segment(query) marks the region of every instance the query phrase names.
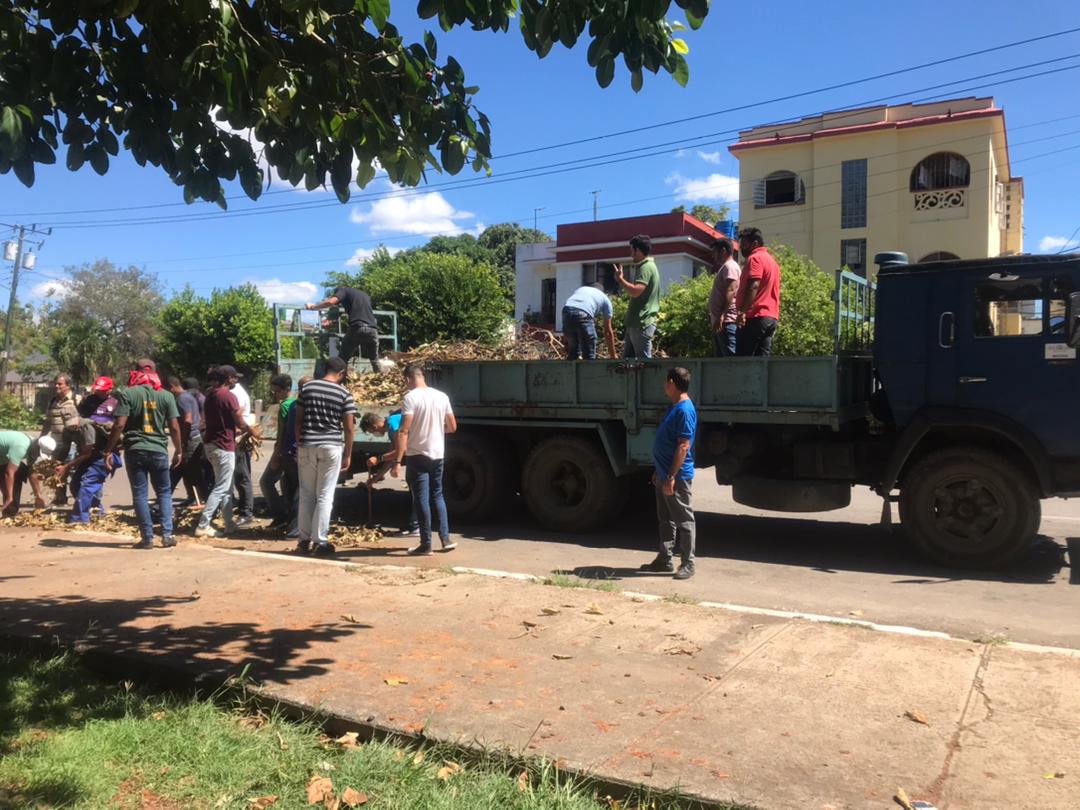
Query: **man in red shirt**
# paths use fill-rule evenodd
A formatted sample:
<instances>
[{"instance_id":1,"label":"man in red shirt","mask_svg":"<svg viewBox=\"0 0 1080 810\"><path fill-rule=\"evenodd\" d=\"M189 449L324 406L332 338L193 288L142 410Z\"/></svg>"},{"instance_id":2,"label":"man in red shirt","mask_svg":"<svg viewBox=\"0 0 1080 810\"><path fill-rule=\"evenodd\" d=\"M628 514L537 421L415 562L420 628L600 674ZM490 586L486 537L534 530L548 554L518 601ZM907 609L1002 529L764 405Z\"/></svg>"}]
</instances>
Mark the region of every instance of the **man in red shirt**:
<instances>
[{"instance_id":1,"label":"man in red shirt","mask_svg":"<svg viewBox=\"0 0 1080 810\"><path fill-rule=\"evenodd\" d=\"M740 252L747 258L738 292L737 340L736 351L737 356L768 356L771 352L772 339L777 327L779 315L780 291L780 266L764 246L763 238L759 229L751 227L741 230L739 234Z\"/></svg>"}]
</instances>

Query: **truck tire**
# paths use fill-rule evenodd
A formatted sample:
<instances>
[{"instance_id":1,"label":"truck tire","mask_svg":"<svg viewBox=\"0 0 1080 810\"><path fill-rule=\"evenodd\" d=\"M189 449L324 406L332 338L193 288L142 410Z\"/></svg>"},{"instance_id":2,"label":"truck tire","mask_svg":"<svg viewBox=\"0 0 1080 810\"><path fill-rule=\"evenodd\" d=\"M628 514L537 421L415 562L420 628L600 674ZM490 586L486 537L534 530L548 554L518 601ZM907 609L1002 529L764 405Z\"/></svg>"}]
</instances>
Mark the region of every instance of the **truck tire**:
<instances>
[{"instance_id":1,"label":"truck tire","mask_svg":"<svg viewBox=\"0 0 1080 810\"><path fill-rule=\"evenodd\" d=\"M571 436L548 438L534 448L526 460L522 476L522 493L530 511L538 522L548 528L559 531L578 532L588 531L608 522L624 500L626 489L620 485L612 471L608 460L600 448L585 438Z\"/></svg>"},{"instance_id":2,"label":"truck tire","mask_svg":"<svg viewBox=\"0 0 1080 810\"><path fill-rule=\"evenodd\" d=\"M444 496L449 517L468 522L481 522L495 517L514 498L513 482L517 479L513 458L493 440L468 430L447 437L444 477Z\"/></svg>"},{"instance_id":3,"label":"truck tire","mask_svg":"<svg viewBox=\"0 0 1080 810\"><path fill-rule=\"evenodd\" d=\"M1041 522L1041 505L1037 490L1030 478L1013 463L997 453L974 447L959 447L933 452L920 461L904 476L899 499L901 524L918 550L932 560L947 565L990 569L1003 567L1023 554L1033 542Z\"/></svg>"}]
</instances>

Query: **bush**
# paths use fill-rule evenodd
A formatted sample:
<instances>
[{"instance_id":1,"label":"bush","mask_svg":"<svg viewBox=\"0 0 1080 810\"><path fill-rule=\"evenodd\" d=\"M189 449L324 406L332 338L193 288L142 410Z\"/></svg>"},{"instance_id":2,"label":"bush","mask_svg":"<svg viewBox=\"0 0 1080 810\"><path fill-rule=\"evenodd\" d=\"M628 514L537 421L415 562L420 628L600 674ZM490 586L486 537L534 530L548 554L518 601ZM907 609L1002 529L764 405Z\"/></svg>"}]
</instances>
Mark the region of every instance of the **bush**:
<instances>
[{"instance_id":1,"label":"bush","mask_svg":"<svg viewBox=\"0 0 1080 810\"><path fill-rule=\"evenodd\" d=\"M392 309L398 312L399 339L404 349L433 341L479 340L490 343L497 339L504 321L505 301L496 270L490 264L476 263L464 256L417 251L375 265L367 264L355 284L366 290L380 309Z\"/></svg>"},{"instance_id":2,"label":"bush","mask_svg":"<svg viewBox=\"0 0 1080 810\"><path fill-rule=\"evenodd\" d=\"M707 357L713 355L713 348L708 307L708 300L714 279L713 275L703 274L697 277L673 284L662 298L657 327L657 347L672 357Z\"/></svg>"},{"instance_id":3,"label":"bush","mask_svg":"<svg viewBox=\"0 0 1080 810\"><path fill-rule=\"evenodd\" d=\"M26 408L18 397L7 393L0 393L0 429L9 430L31 430L41 428L43 417L34 410Z\"/></svg>"}]
</instances>

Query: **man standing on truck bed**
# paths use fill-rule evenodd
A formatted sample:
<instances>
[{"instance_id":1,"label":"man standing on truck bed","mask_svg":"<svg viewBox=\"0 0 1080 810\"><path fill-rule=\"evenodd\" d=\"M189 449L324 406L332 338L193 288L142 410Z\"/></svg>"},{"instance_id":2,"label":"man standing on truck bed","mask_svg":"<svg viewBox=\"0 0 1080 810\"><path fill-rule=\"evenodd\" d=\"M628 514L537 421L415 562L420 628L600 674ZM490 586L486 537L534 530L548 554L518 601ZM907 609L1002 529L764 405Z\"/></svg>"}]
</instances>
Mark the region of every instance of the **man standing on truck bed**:
<instances>
[{"instance_id":1,"label":"man standing on truck bed","mask_svg":"<svg viewBox=\"0 0 1080 810\"><path fill-rule=\"evenodd\" d=\"M404 375L409 389L403 401L398 454L391 472L392 477L398 477L402 460L406 465L406 479L412 496L420 531L420 544L408 550L409 555L424 556L432 554L432 523L431 507L434 506L443 551L452 551L457 545L450 540L445 500L443 496L443 477L445 449L445 434L456 432L457 424L449 399L445 393L427 386L423 367L416 362L405 367Z\"/></svg>"},{"instance_id":2,"label":"man standing on truck bed","mask_svg":"<svg viewBox=\"0 0 1080 810\"><path fill-rule=\"evenodd\" d=\"M654 464L653 481L656 491L656 500L659 531L659 548L656 559L640 567L645 572L668 573L674 571L673 556L677 549L682 563L673 578L684 581L694 576L694 559L696 527L691 495L691 488L694 475L693 447L697 422L696 411L688 393L691 377L690 372L681 366L668 370L664 384L665 393L672 404L656 431L653 448Z\"/></svg>"},{"instance_id":3,"label":"man standing on truck bed","mask_svg":"<svg viewBox=\"0 0 1080 810\"><path fill-rule=\"evenodd\" d=\"M564 336L566 341L567 359L574 360L578 359L595 360L597 356L597 343L596 318L603 318L605 327L605 339L610 358L616 359L614 333L612 323L612 305L608 296L604 293L600 284L580 286L567 300L562 311Z\"/></svg>"},{"instance_id":4,"label":"man standing on truck bed","mask_svg":"<svg viewBox=\"0 0 1080 810\"><path fill-rule=\"evenodd\" d=\"M738 310L735 303L741 274L741 270L734 256L739 247L726 236L715 241L712 248L715 267L715 275L708 302L710 321L713 332L714 354L718 357L729 357L736 355L736 342Z\"/></svg>"},{"instance_id":5,"label":"man standing on truck bed","mask_svg":"<svg viewBox=\"0 0 1080 810\"><path fill-rule=\"evenodd\" d=\"M781 273L778 263L765 247L761 231L752 227L741 230L739 234L740 251L746 259L737 296L738 326L736 354L740 356L767 356L771 354L772 339L777 328L779 313Z\"/></svg>"},{"instance_id":6,"label":"man standing on truck bed","mask_svg":"<svg viewBox=\"0 0 1080 810\"><path fill-rule=\"evenodd\" d=\"M655 262L651 256L651 238L646 235L636 235L630 241L631 254L634 265L633 280L627 279L620 264L614 266L616 280L631 298L625 317L623 358L652 358L652 345L659 311L660 289L660 277Z\"/></svg>"},{"instance_id":7,"label":"man standing on truck bed","mask_svg":"<svg viewBox=\"0 0 1080 810\"><path fill-rule=\"evenodd\" d=\"M378 336L377 325L370 296L364 291L349 286L338 286L331 296L316 304L309 303L304 307L308 310L316 310L339 305L345 308L348 318L348 329L339 346L338 354L346 363L359 353L362 358L370 360L373 372L378 372Z\"/></svg>"}]
</instances>

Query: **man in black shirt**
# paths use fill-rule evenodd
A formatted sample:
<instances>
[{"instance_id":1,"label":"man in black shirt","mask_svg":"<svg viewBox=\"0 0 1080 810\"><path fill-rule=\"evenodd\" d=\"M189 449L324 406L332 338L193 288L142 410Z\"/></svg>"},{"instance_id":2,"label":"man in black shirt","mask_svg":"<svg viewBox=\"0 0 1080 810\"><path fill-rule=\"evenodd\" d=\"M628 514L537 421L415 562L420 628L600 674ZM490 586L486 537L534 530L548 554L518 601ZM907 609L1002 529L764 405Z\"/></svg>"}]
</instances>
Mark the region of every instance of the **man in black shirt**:
<instances>
[{"instance_id":1,"label":"man in black shirt","mask_svg":"<svg viewBox=\"0 0 1080 810\"><path fill-rule=\"evenodd\" d=\"M359 353L362 358L370 360L373 371L378 372L378 332L370 296L362 290L345 286L338 286L331 296L316 304L307 304L305 308L309 310L316 310L339 305L345 308L348 318L348 329L339 346L338 355L347 362Z\"/></svg>"}]
</instances>

